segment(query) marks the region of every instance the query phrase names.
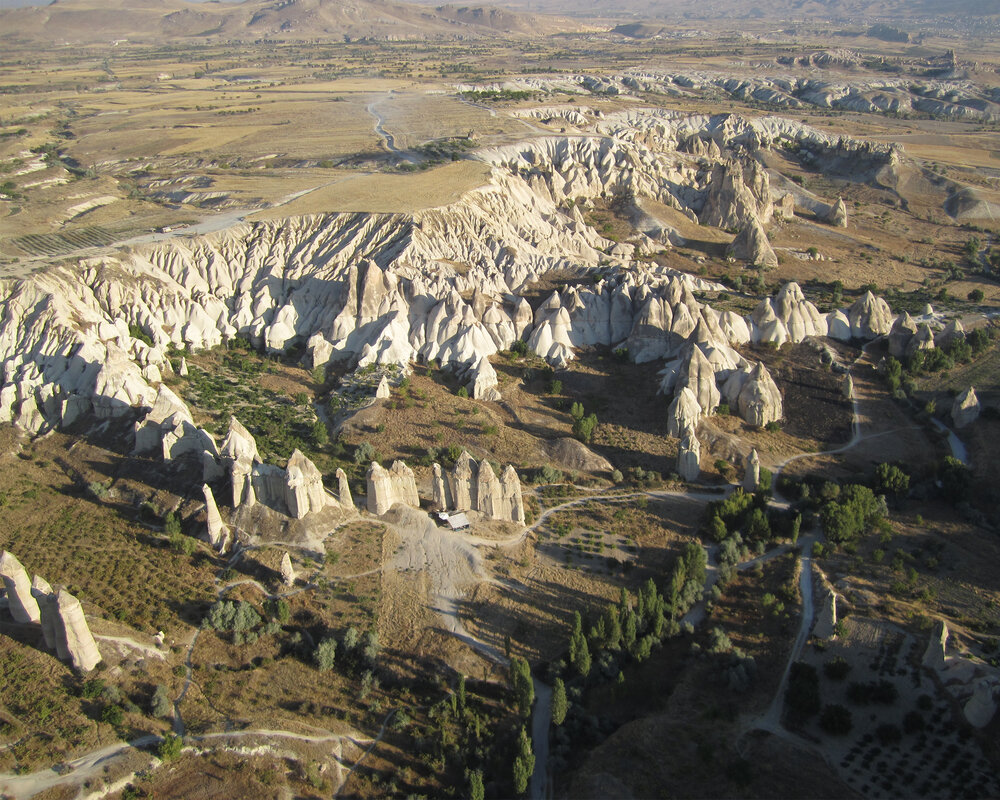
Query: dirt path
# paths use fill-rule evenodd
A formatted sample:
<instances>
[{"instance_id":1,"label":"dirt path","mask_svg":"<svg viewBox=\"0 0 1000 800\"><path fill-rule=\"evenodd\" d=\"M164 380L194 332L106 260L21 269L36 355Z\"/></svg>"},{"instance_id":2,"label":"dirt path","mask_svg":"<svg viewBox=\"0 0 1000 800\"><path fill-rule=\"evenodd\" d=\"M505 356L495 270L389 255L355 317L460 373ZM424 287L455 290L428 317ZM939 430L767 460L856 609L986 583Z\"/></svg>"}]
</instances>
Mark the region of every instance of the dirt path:
<instances>
[{"instance_id":1,"label":"dirt path","mask_svg":"<svg viewBox=\"0 0 1000 800\"><path fill-rule=\"evenodd\" d=\"M16 799L29 798L39 793L67 784L82 786L85 782L104 777L106 766L116 758L135 749L153 744L159 741L160 737L153 735L147 735L129 742L117 742L98 749L78 758L65 763L58 772L52 768L26 775L10 775L0 776L0 795Z\"/></svg>"},{"instance_id":2,"label":"dirt path","mask_svg":"<svg viewBox=\"0 0 1000 800\"><path fill-rule=\"evenodd\" d=\"M111 642L135 650L139 651L149 656L162 660L166 657L164 652L155 646L141 643L132 638L116 636L94 634L94 638L98 640Z\"/></svg>"}]
</instances>

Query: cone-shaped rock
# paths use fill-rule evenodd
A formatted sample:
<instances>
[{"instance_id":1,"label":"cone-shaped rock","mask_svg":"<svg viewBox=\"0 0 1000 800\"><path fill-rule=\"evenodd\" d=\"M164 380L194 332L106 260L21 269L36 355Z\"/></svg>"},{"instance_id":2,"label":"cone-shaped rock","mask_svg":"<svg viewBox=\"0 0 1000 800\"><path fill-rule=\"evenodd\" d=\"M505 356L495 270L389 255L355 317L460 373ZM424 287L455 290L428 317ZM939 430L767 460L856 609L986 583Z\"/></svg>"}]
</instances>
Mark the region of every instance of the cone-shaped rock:
<instances>
[{"instance_id":1,"label":"cone-shaped rock","mask_svg":"<svg viewBox=\"0 0 1000 800\"><path fill-rule=\"evenodd\" d=\"M211 489L206 483L203 487L203 492L206 508L206 528L207 538L212 547L217 550L221 550L228 539L228 532L219 511Z\"/></svg>"},{"instance_id":2,"label":"cone-shaped rock","mask_svg":"<svg viewBox=\"0 0 1000 800\"><path fill-rule=\"evenodd\" d=\"M0 555L0 576L3 580L9 605L10 612L16 622L23 623L33 623L37 624L41 622L41 616L38 604L31 591L31 583L25 570L17 558L7 551L3 551Z\"/></svg>"},{"instance_id":3,"label":"cone-shaped rock","mask_svg":"<svg viewBox=\"0 0 1000 800\"><path fill-rule=\"evenodd\" d=\"M700 442L689 428L687 434L681 441L677 459L677 472L684 481L695 481L700 474Z\"/></svg>"},{"instance_id":4,"label":"cone-shaped rock","mask_svg":"<svg viewBox=\"0 0 1000 800\"><path fill-rule=\"evenodd\" d=\"M283 581L286 585L290 586L294 585L296 579L296 575L291 561L290 554L286 551L281 558L279 570Z\"/></svg>"},{"instance_id":5,"label":"cone-shaped rock","mask_svg":"<svg viewBox=\"0 0 1000 800\"><path fill-rule=\"evenodd\" d=\"M354 504L347 476L342 468L338 468L335 473L338 483L338 498L340 505L347 509L354 509Z\"/></svg>"},{"instance_id":6,"label":"cone-shaped rock","mask_svg":"<svg viewBox=\"0 0 1000 800\"><path fill-rule=\"evenodd\" d=\"M32 580L31 593L37 602L39 607L41 618L41 625L46 646L50 649L55 649L57 640L56 633L56 614L54 593L49 583L39 575L35 575Z\"/></svg>"},{"instance_id":7,"label":"cone-shaped rock","mask_svg":"<svg viewBox=\"0 0 1000 800\"><path fill-rule=\"evenodd\" d=\"M750 493L756 492L760 483L760 459L757 450L753 448L747 458L746 463L745 475L743 482L743 488L745 492Z\"/></svg>"},{"instance_id":8,"label":"cone-shaped rock","mask_svg":"<svg viewBox=\"0 0 1000 800\"><path fill-rule=\"evenodd\" d=\"M935 626L922 659L923 666L939 671L945 667L946 649L949 632L947 625L943 620L939 620Z\"/></svg>"},{"instance_id":9,"label":"cone-shaped rock","mask_svg":"<svg viewBox=\"0 0 1000 800\"><path fill-rule=\"evenodd\" d=\"M980 405L974 389L971 385L968 389L956 396L951 409L951 414L956 428L962 428L970 424L976 420L980 413Z\"/></svg>"},{"instance_id":10,"label":"cone-shaped rock","mask_svg":"<svg viewBox=\"0 0 1000 800\"><path fill-rule=\"evenodd\" d=\"M88 625L80 601L61 586L55 594L57 614L55 628L57 642L63 646L75 669L84 673L90 672L102 659Z\"/></svg>"}]
</instances>

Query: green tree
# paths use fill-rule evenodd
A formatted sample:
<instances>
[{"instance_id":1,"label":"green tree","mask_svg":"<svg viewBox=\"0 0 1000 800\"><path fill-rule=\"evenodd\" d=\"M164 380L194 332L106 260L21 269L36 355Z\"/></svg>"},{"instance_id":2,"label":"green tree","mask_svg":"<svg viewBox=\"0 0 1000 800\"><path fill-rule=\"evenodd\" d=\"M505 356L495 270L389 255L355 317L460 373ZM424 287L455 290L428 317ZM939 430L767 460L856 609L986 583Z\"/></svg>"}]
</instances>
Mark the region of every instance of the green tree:
<instances>
[{"instance_id":1,"label":"green tree","mask_svg":"<svg viewBox=\"0 0 1000 800\"><path fill-rule=\"evenodd\" d=\"M570 643L570 662L579 675L585 677L590 673L591 665L591 657L588 643L586 637L582 631L577 631L571 636Z\"/></svg>"},{"instance_id":2,"label":"green tree","mask_svg":"<svg viewBox=\"0 0 1000 800\"><path fill-rule=\"evenodd\" d=\"M513 656L510 663L510 677L516 704L521 716L528 717L531 712L532 705L534 701L534 688L529 664L523 657Z\"/></svg>"},{"instance_id":3,"label":"green tree","mask_svg":"<svg viewBox=\"0 0 1000 800\"><path fill-rule=\"evenodd\" d=\"M531 746L531 740L528 736L526 729L522 726L518 739L517 750L513 766L513 775L515 792L519 795L525 792L534 769L535 759Z\"/></svg>"},{"instance_id":4,"label":"green tree","mask_svg":"<svg viewBox=\"0 0 1000 800\"><path fill-rule=\"evenodd\" d=\"M629 607L623 616L622 633L622 641L625 648L631 650L636 640L638 631L638 622L636 613Z\"/></svg>"},{"instance_id":5,"label":"green tree","mask_svg":"<svg viewBox=\"0 0 1000 800\"><path fill-rule=\"evenodd\" d=\"M882 494L898 496L906 492L909 488L910 476L899 467L888 463L879 463L875 469L876 484L875 491Z\"/></svg>"},{"instance_id":6,"label":"green tree","mask_svg":"<svg viewBox=\"0 0 1000 800\"><path fill-rule=\"evenodd\" d=\"M376 453L373 447L369 442L365 441L360 444L355 450L353 458L355 464L364 464L375 460Z\"/></svg>"},{"instance_id":7,"label":"green tree","mask_svg":"<svg viewBox=\"0 0 1000 800\"><path fill-rule=\"evenodd\" d=\"M597 416L593 413L575 421L573 427L573 433L579 440L585 443L589 443L592 439L593 433L598 423Z\"/></svg>"},{"instance_id":8,"label":"green tree","mask_svg":"<svg viewBox=\"0 0 1000 800\"><path fill-rule=\"evenodd\" d=\"M609 606L604 613L604 628L605 636L604 641L606 646L616 650L620 648L622 643L623 633L620 614L617 606Z\"/></svg>"},{"instance_id":9,"label":"green tree","mask_svg":"<svg viewBox=\"0 0 1000 800\"><path fill-rule=\"evenodd\" d=\"M181 534L181 522L177 514L172 511L168 512L164 518L164 531L168 536Z\"/></svg>"},{"instance_id":10,"label":"green tree","mask_svg":"<svg viewBox=\"0 0 1000 800\"><path fill-rule=\"evenodd\" d=\"M173 706L170 700L166 686L161 684L156 686L151 700L150 709L153 716L159 718L166 718L171 714Z\"/></svg>"},{"instance_id":11,"label":"green tree","mask_svg":"<svg viewBox=\"0 0 1000 800\"><path fill-rule=\"evenodd\" d=\"M157 755L162 761L168 762L173 760L180 756L183 746L183 742L181 737L171 733L166 735L159 745L157 751Z\"/></svg>"},{"instance_id":12,"label":"green tree","mask_svg":"<svg viewBox=\"0 0 1000 800\"><path fill-rule=\"evenodd\" d=\"M316 420L312 427L311 433L313 442L318 446L325 446L329 441L329 434L325 423L321 420Z\"/></svg>"},{"instance_id":13,"label":"green tree","mask_svg":"<svg viewBox=\"0 0 1000 800\"><path fill-rule=\"evenodd\" d=\"M568 699L566 694L565 685L561 678L557 678L554 683L551 707L553 725L560 726L564 722L568 709Z\"/></svg>"},{"instance_id":14,"label":"green tree","mask_svg":"<svg viewBox=\"0 0 1000 800\"><path fill-rule=\"evenodd\" d=\"M103 707L101 714L101 720L113 726L117 726L122 725L124 713L122 707L116 704L108 704Z\"/></svg>"},{"instance_id":15,"label":"green tree","mask_svg":"<svg viewBox=\"0 0 1000 800\"><path fill-rule=\"evenodd\" d=\"M469 770L467 773L467 780L470 800L484 800L485 794L483 775L482 771L478 770Z\"/></svg>"},{"instance_id":16,"label":"green tree","mask_svg":"<svg viewBox=\"0 0 1000 800\"><path fill-rule=\"evenodd\" d=\"M290 608L288 602L282 598L277 598L269 602L268 607L269 614L281 624L286 624L290 618Z\"/></svg>"},{"instance_id":17,"label":"green tree","mask_svg":"<svg viewBox=\"0 0 1000 800\"><path fill-rule=\"evenodd\" d=\"M570 411L571 417L576 421L583 419L585 411L583 406L579 401L575 401L571 404Z\"/></svg>"},{"instance_id":18,"label":"green tree","mask_svg":"<svg viewBox=\"0 0 1000 800\"><path fill-rule=\"evenodd\" d=\"M968 467L959 460L951 456L946 456L939 467L938 473L942 486L942 494L954 504L967 500L971 492L971 487L972 474Z\"/></svg>"},{"instance_id":19,"label":"green tree","mask_svg":"<svg viewBox=\"0 0 1000 800\"><path fill-rule=\"evenodd\" d=\"M314 652L313 657L316 664L319 670L324 672L332 669L335 663L337 644L336 639L332 637L325 637L319 644Z\"/></svg>"}]
</instances>

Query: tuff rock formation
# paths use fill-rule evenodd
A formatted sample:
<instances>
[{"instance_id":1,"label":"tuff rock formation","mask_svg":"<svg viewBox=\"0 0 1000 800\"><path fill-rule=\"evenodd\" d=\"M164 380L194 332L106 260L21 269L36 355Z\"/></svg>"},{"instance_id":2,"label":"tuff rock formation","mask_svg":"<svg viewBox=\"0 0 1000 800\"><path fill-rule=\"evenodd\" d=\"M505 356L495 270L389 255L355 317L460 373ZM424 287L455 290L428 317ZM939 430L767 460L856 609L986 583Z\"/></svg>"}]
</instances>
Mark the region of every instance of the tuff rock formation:
<instances>
[{"instance_id":1,"label":"tuff rock formation","mask_svg":"<svg viewBox=\"0 0 1000 800\"><path fill-rule=\"evenodd\" d=\"M294 585L296 579L296 575L291 560L290 555L287 551L283 553L280 563L279 569L283 582L288 586Z\"/></svg>"},{"instance_id":2,"label":"tuff rock formation","mask_svg":"<svg viewBox=\"0 0 1000 800\"><path fill-rule=\"evenodd\" d=\"M55 593L55 630L57 649L60 653L64 650L75 669L84 673L91 672L102 659L87 623L79 600L64 588L60 587Z\"/></svg>"},{"instance_id":3,"label":"tuff rock formation","mask_svg":"<svg viewBox=\"0 0 1000 800\"><path fill-rule=\"evenodd\" d=\"M772 269L778 267L778 259L771 246L763 227L756 218L750 218L727 250L727 254L730 258L746 262L747 264Z\"/></svg>"},{"instance_id":4,"label":"tuff rock formation","mask_svg":"<svg viewBox=\"0 0 1000 800\"><path fill-rule=\"evenodd\" d=\"M849 372L844 377L842 384L842 395L846 400L854 400L854 388L853 379Z\"/></svg>"},{"instance_id":5,"label":"tuff rock formation","mask_svg":"<svg viewBox=\"0 0 1000 800\"><path fill-rule=\"evenodd\" d=\"M376 389L375 396L376 399L388 399L391 395L391 389L387 377L383 375Z\"/></svg>"},{"instance_id":6,"label":"tuff rock formation","mask_svg":"<svg viewBox=\"0 0 1000 800\"><path fill-rule=\"evenodd\" d=\"M759 455L756 449L752 449L746 460L745 473L742 486L745 492L750 493L756 492L760 483L760 462Z\"/></svg>"},{"instance_id":7,"label":"tuff rock formation","mask_svg":"<svg viewBox=\"0 0 1000 800\"><path fill-rule=\"evenodd\" d=\"M953 402L951 410L951 414L955 427L960 429L970 424L976 420L980 413L980 404L975 393L974 387L970 387L958 395Z\"/></svg>"},{"instance_id":8,"label":"tuff rock formation","mask_svg":"<svg viewBox=\"0 0 1000 800\"><path fill-rule=\"evenodd\" d=\"M669 406L667 411L668 429L668 435L678 438L682 437L686 431L695 429L701 416L701 408L693 392L685 386Z\"/></svg>"},{"instance_id":9,"label":"tuff rock formation","mask_svg":"<svg viewBox=\"0 0 1000 800\"><path fill-rule=\"evenodd\" d=\"M206 538L213 548L220 552L226 552L229 547L231 536L229 530L222 519L210 487L206 483L202 488L206 510Z\"/></svg>"},{"instance_id":10,"label":"tuff rock formation","mask_svg":"<svg viewBox=\"0 0 1000 800\"><path fill-rule=\"evenodd\" d=\"M983 678L977 681L972 695L963 707L964 716L971 725L978 729L986 727L992 720L996 713L997 705L996 699L997 687L996 679Z\"/></svg>"},{"instance_id":11,"label":"tuff rock formation","mask_svg":"<svg viewBox=\"0 0 1000 800\"><path fill-rule=\"evenodd\" d=\"M765 427L768 423L779 421L784 413L781 394L766 368L761 362L754 366L734 372L727 381L722 392L729 406L738 410L739 415L751 425L757 427Z\"/></svg>"},{"instance_id":12,"label":"tuff rock formation","mask_svg":"<svg viewBox=\"0 0 1000 800\"><path fill-rule=\"evenodd\" d=\"M929 640L922 659L923 666L936 671L940 671L945 668L946 650L949 633L947 625L943 620L939 620L936 624Z\"/></svg>"},{"instance_id":13,"label":"tuff rock formation","mask_svg":"<svg viewBox=\"0 0 1000 800\"><path fill-rule=\"evenodd\" d=\"M643 222L634 243L614 243L586 224L574 201L616 196L643 220L642 201L653 200L707 224L741 231L740 246L748 259L770 264L765 229L773 216L775 194L758 152L782 143L795 142L806 162L875 176L899 163L899 152L891 147L833 137L781 117L693 116L654 110L631 110L588 119L581 135L547 136L477 152L489 172L484 184L448 205L407 214L331 214L239 225L207 236L177 239L0 282L0 421L11 420L30 432L75 423L90 413L100 419L149 410L136 425L136 449L173 459L190 454L201 461L203 480L216 480L220 468L232 476L233 506L284 501L279 474L266 467L236 428L218 453L211 436L193 424L185 405L158 381L169 367L168 346L207 348L241 335L274 352L304 342L307 362L315 369L336 361L359 367L435 360L458 375L475 399L499 400L498 384L489 357L520 339L555 367L567 364L582 346L624 348L636 363L666 359L661 389L675 397L694 385L698 411L685 401L683 418L692 421L715 410L706 359L718 391L747 366L734 347L751 341L783 343L811 335L866 339L887 333L894 320L885 302L869 294L847 309L820 315L792 283L747 317L715 310L693 294L722 287L651 263L631 270L637 248L650 253L671 237L657 222ZM521 292L543 276L556 270L577 272L582 279L555 292L533 313ZM819 214L818 201L796 191L791 201ZM131 337L130 325L144 330L153 344ZM600 267L605 278L591 285L585 278ZM637 86L661 80L632 75Z\"/></svg>"},{"instance_id":14,"label":"tuff rock formation","mask_svg":"<svg viewBox=\"0 0 1000 800\"><path fill-rule=\"evenodd\" d=\"M367 508L369 512L380 516L388 512L391 507L398 502L419 509L419 501L413 471L400 460L395 460L388 471L373 460L367 474Z\"/></svg>"},{"instance_id":15,"label":"tuff rock formation","mask_svg":"<svg viewBox=\"0 0 1000 800\"><path fill-rule=\"evenodd\" d=\"M165 461L173 460L188 454L208 453L214 460L218 453L215 441L210 434L194 425L188 409L181 399L164 384L160 384L151 409L140 422L136 422L134 451L138 453L160 450Z\"/></svg>"},{"instance_id":16,"label":"tuff rock formation","mask_svg":"<svg viewBox=\"0 0 1000 800\"><path fill-rule=\"evenodd\" d=\"M869 290L848 309L847 316L850 327L850 334L853 338L870 339L889 333L893 324L894 318L888 304Z\"/></svg>"},{"instance_id":17,"label":"tuff rock formation","mask_svg":"<svg viewBox=\"0 0 1000 800\"><path fill-rule=\"evenodd\" d=\"M14 555L3 550L0 554L0 576L4 584L10 612L15 621L23 624L32 623L37 624L41 622L41 616L37 601L32 593L32 585L24 568Z\"/></svg>"},{"instance_id":18,"label":"tuff rock formation","mask_svg":"<svg viewBox=\"0 0 1000 800\"><path fill-rule=\"evenodd\" d=\"M816 622L813 631L813 635L821 639L830 639L834 638L836 634L837 616L837 594L833 591L828 589L818 613Z\"/></svg>"},{"instance_id":19,"label":"tuff rock formation","mask_svg":"<svg viewBox=\"0 0 1000 800\"><path fill-rule=\"evenodd\" d=\"M487 460L477 463L467 452L463 451L450 475L444 472L438 463L433 465L432 489L434 502L441 510L477 510L488 518L524 524L525 520L520 480L514 467L509 464L498 477Z\"/></svg>"},{"instance_id":20,"label":"tuff rock formation","mask_svg":"<svg viewBox=\"0 0 1000 800\"><path fill-rule=\"evenodd\" d=\"M845 228L848 226L848 213L843 198L838 197L837 201L831 206L829 211L825 218L827 223L833 226Z\"/></svg>"},{"instance_id":21,"label":"tuff rock formation","mask_svg":"<svg viewBox=\"0 0 1000 800\"><path fill-rule=\"evenodd\" d=\"M285 504L291 516L300 519L309 513L321 510L334 502L328 495L322 482L322 475L313 463L296 448L288 462L285 471L285 489L284 494Z\"/></svg>"},{"instance_id":22,"label":"tuff rock formation","mask_svg":"<svg viewBox=\"0 0 1000 800\"><path fill-rule=\"evenodd\" d=\"M56 649L57 643L55 606L54 605L55 595L49 583L39 575L35 575L32 580L31 593L38 604L41 618L41 626L46 647L50 649ZM61 655L60 658L66 658L66 655Z\"/></svg>"},{"instance_id":23,"label":"tuff rock formation","mask_svg":"<svg viewBox=\"0 0 1000 800\"><path fill-rule=\"evenodd\" d=\"M700 445L696 436L692 430L688 429L680 444L677 459L677 471L682 480L690 482L697 480L700 474Z\"/></svg>"},{"instance_id":24,"label":"tuff rock formation","mask_svg":"<svg viewBox=\"0 0 1000 800\"><path fill-rule=\"evenodd\" d=\"M341 506L346 509L350 509L354 508L354 504L347 476L342 468L338 468L335 474L338 484L338 500Z\"/></svg>"},{"instance_id":25,"label":"tuff rock formation","mask_svg":"<svg viewBox=\"0 0 1000 800\"><path fill-rule=\"evenodd\" d=\"M917 327L917 331L907 344L905 354L908 359L911 356L916 352L923 350L930 350L935 348L933 333L930 328L926 323L920 323Z\"/></svg>"},{"instance_id":26,"label":"tuff rock formation","mask_svg":"<svg viewBox=\"0 0 1000 800\"><path fill-rule=\"evenodd\" d=\"M949 321L943 330L934 337L935 347L944 348L948 348L956 342L964 341L966 338L964 327L959 319L954 319Z\"/></svg>"}]
</instances>

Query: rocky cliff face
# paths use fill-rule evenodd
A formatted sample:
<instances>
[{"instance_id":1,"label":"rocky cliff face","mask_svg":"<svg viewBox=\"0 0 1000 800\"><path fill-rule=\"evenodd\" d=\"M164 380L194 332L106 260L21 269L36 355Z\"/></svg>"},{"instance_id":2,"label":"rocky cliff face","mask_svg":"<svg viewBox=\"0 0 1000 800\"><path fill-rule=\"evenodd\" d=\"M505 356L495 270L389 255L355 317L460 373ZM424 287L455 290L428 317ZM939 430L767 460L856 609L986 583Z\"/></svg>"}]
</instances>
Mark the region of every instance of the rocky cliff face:
<instances>
[{"instance_id":1,"label":"rocky cliff face","mask_svg":"<svg viewBox=\"0 0 1000 800\"><path fill-rule=\"evenodd\" d=\"M625 347L636 363L665 359L661 390L676 397L690 389L695 399L681 409L689 422L712 411L734 375L748 369L734 347L749 341L782 342L817 336L870 338L888 332L894 318L883 301L869 294L846 311L820 315L793 283L745 317L715 310L693 292L718 288L698 278L646 263L635 269L635 251L663 247L640 234L632 244L612 243L586 224L576 202L614 196L627 206L642 197L657 200L704 222L740 229L734 253L765 264L773 260L764 230L774 210L768 176L753 154L787 140L823 153L859 154L890 162L894 151L833 138L781 118L703 117L639 110L598 119L588 135L544 137L475 154L491 167L490 180L449 206L408 214L332 214L239 225L223 232L54 268L25 280L0 282L0 421L9 419L32 433L71 424L86 412L106 417L139 411L134 448L171 459L190 454L201 457L204 482L231 473L234 507L266 497L298 517L324 502L314 475L300 463L284 474L262 465L242 426L232 427L222 446L195 425L183 402L160 382L170 344L204 349L241 335L272 351L305 342L307 363L398 364L434 359L458 373L474 398L501 399L490 356L520 339L555 366L566 365L580 346ZM750 421L781 418L780 396L765 371L729 403ZM603 280L566 286L533 311L520 293L540 277L556 269L583 272L601 265ZM140 327L152 345L130 335Z\"/></svg>"},{"instance_id":2,"label":"rocky cliff face","mask_svg":"<svg viewBox=\"0 0 1000 800\"><path fill-rule=\"evenodd\" d=\"M486 459L478 463L464 450L449 475L437 464L433 464L433 501L441 510L472 510L481 512L487 518L524 524L525 520L520 480L513 466L509 464L498 476Z\"/></svg>"},{"instance_id":3,"label":"rocky cliff face","mask_svg":"<svg viewBox=\"0 0 1000 800\"><path fill-rule=\"evenodd\" d=\"M419 498L416 487L413 471L400 460L395 460L388 471L376 462L372 462L367 474L367 508L369 512L380 516L386 513L398 502L419 509Z\"/></svg>"}]
</instances>

